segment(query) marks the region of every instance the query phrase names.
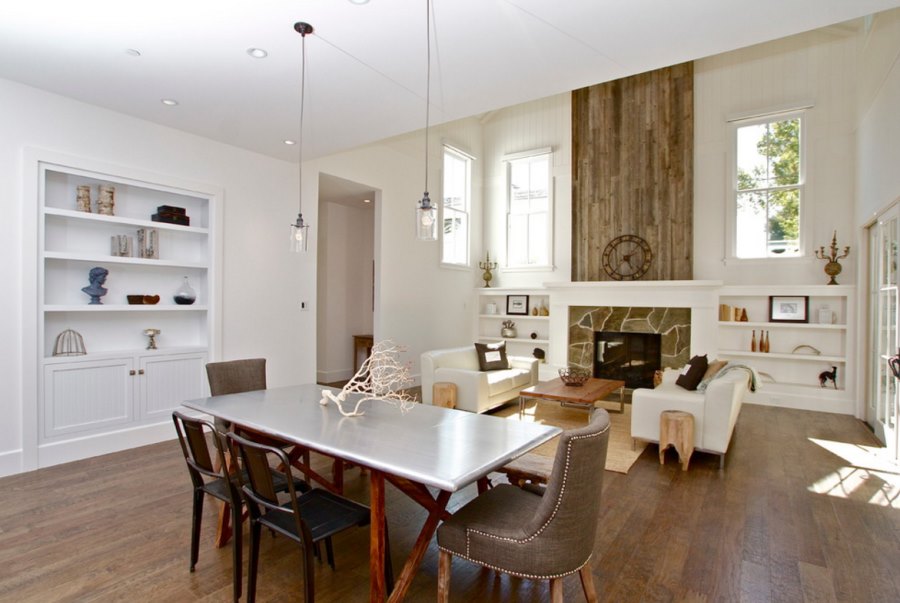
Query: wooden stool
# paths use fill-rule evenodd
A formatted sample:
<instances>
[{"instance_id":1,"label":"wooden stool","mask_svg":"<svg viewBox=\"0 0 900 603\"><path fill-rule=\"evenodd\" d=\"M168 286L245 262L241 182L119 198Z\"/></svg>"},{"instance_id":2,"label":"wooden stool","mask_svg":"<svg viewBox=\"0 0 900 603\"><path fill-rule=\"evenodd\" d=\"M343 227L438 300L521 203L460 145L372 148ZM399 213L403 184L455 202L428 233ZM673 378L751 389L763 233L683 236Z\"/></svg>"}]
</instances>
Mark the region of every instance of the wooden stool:
<instances>
[{"instance_id":1,"label":"wooden stool","mask_svg":"<svg viewBox=\"0 0 900 603\"><path fill-rule=\"evenodd\" d=\"M456 384L448 382L437 382L433 384L433 405L448 408L455 409L457 402L457 388Z\"/></svg>"},{"instance_id":2,"label":"wooden stool","mask_svg":"<svg viewBox=\"0 0 900 603\"><path fill-rule=\"evenodd\" d=\"M528 482L539 484L546 484L549 478L553 465L554 458L536 453L526 453L512 461L497 471L505 473L510 483L521 487Z\"/></svg>"},{"instance_id":3,"label":"wooden stool","mask_svg":"<svg viewBox=\"0 0 900 603\"><path fill-rule=\"evenodd\" d=\"M659 456L661 465L665 463L665 452L670 445L674 446L679 456L683 471L687 471L690 458L694 449L694 418L692 414L683 411L667 410L660 413L659 440Z\"/></svg>"}]
</instances>

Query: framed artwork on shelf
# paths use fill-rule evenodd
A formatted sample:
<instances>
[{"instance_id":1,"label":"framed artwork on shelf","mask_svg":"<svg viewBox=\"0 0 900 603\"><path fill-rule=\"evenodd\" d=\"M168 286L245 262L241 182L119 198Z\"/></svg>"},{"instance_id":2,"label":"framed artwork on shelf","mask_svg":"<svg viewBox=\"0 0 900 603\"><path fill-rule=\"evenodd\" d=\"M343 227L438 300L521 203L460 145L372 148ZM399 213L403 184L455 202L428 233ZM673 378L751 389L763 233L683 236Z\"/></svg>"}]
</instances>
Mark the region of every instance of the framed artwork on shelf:
<instances>
[{"instance_id":1,"label":"framed artwork on shelf","mask_svg":"<svg viewBox=\"0 0 900 603\"><path fill-rule=\"evenodd\" d=\"M507 306L506 313L510 315L528 315L529 309L529 295L507 295Z\"/></svg>"},{"instance_id":2,"label":"framed artwork on shelf","mask_svg":"<svg viewBox=\"0 0 900 603\"><path fill-rule=\"evenodd\" d=\"M809 296L769 296L769 322L795 323L808 323L809 319Z\"/></svg>"}]
</instances>

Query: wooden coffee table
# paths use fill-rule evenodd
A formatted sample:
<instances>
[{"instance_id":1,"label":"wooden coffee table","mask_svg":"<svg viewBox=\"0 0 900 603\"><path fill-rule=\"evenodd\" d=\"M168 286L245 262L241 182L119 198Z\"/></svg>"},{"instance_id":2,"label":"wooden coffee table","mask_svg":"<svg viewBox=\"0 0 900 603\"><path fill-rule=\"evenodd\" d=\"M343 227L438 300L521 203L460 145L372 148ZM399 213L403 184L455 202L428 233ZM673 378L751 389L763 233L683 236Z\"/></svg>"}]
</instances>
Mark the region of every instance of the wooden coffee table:
<instances>
[{"instance_id":1,"label":"wooden coffee table","mask_svg":"<svg viewBox=\"0 0 900 603\"><path fill-rule=\"evenodd\" d=\"M619 390L620 413L624 411L624 392L625 382L620 380L612 380L596 378L590 378L581 386L566 386L559 377L549 381L543 382L520 391L519 408L519 419L523 417L526 397L538 400L559 402L561 406L573 406L588 409L588 420L596 402L603 399L615 391Z\"/></svg>"}]
</instances>

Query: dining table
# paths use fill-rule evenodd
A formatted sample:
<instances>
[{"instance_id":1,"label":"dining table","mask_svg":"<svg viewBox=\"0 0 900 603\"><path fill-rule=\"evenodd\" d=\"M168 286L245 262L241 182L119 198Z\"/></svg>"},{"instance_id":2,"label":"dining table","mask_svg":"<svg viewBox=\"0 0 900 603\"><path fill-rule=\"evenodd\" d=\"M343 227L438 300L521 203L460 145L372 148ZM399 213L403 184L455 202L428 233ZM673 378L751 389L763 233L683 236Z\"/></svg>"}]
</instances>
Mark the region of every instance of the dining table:
<instances>
[{"instance_id":1,"label":"dining table","mask_svg":"<svg viewBox=\"0 0 900 603\"><path fill-rule=\"evenodd\" d=\"M488 474L528 451L557 436L561 430L556 427L416 403L401 403L379 399L367 400L360 407L362 416L344 416L333 402L321 404L323 389L337 394L340 390L310 383L184 401L183 405L242 427L348 461L368 469L370 484L370 602L403 601L440 521L450 517L447 507L451 494L477 481L483 487ZM390 593L385 578L385 483L391 484L427 510L427 516L415 543ZM362 394L350 394L350 401Z\"/></svg>"}]
</instances>

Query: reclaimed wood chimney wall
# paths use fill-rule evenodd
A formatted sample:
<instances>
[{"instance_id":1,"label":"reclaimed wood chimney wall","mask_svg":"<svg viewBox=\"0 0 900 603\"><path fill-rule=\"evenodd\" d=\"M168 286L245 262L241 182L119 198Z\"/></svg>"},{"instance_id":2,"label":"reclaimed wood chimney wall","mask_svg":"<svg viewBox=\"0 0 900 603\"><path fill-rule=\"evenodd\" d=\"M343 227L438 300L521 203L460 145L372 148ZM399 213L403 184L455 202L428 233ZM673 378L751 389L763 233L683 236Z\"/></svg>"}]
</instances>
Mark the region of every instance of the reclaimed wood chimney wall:
<instances>
[{"instance_id":1,"label":"reclaimed wood chimney wall","mask_svg":"<svg viewBox=\"0 0 900 603\"><path fill-rule=\"evenodd\" d=\"M692 280L693 144L693 63L689 62L574 91L572 95L573 145L572 248L572 281L612 281L602 266L602 254L608 243L620 234L638 235L649 243L653 256L649 270L640 280Z\"/></svg>"}]
</instances>

